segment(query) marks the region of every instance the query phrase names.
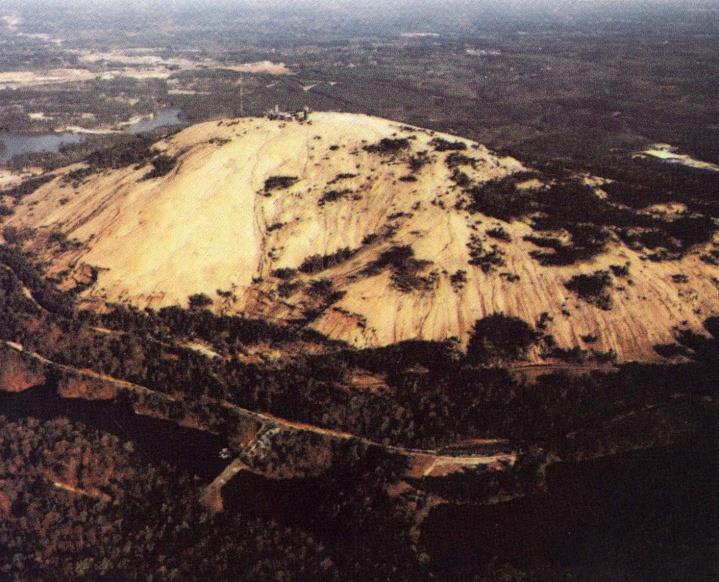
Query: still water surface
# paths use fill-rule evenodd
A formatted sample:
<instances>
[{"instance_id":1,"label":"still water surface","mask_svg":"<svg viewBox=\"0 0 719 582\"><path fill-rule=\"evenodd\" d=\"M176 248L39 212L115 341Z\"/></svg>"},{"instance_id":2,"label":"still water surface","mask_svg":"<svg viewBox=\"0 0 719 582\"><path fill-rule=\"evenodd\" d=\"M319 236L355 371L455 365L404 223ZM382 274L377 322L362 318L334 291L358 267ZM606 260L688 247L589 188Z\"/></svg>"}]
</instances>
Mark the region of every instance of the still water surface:
<instances>
[{"instance_id":1,"label":"still water surface","mask_svg":"<svg viewBox=\"0 0 719 582\"><path fill-rule=\"evenodd\" d=\"M10 132L0 132L0 142L4 143L5 148L0 147L0 164L4 164L17 155L42 152L57 152L62 146L80 143L88 138L90 134L68 132L52 133L37 135L22 135ZM160 127L177 125L181 124L179 109L165 109L155 114L153 118L143 120L129 126L125 132L135 135L150 131Z\"/></svg>"}]
</instances>

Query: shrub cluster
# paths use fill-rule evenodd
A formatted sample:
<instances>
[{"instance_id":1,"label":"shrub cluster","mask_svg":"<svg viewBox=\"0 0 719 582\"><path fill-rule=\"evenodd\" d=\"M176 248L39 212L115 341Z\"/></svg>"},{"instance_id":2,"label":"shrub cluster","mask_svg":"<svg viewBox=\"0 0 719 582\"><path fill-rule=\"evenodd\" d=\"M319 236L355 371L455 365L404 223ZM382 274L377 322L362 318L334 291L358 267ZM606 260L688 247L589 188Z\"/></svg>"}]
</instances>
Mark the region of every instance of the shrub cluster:
<instances>
[{"instance_id":1,"label":"shrub cluster","mask_svg":"<svg viewBox=\"0 0 719 582\"><path fill-rule=\"evenodd\" d=\"M602 309L607 310L611 309L612 303L612 299L609 290L612 284L612 278L608 271L601 270L588 275L583 274L574 276L565 283L565 287L585 301Z\"/></svg>"},{"instance_id":2,"label":"shrub cluster","mask_svg":"<svg viewBox=\"0 0 719 582\"><path fill-rule=\"evenodd\" d=\"M318 201L318 206L323 206L328 203L332 203L337 201L348 197L354 193L351 189L343 189L341 190L330 190L326 192L322 195Z\"/></svg>"},{"instance_id":3,"label":"shrub cluster","mask_svg":"<svg viewBox=\"0 0 719 582\"><path fill-rule=\"evenodd\" d=\"M454 151L463 151L467 149L466 143L459 141L449 141L445 139L441 138L435 138L429 142L435 150L439 152Z\"/></svg>"},{"instance_id":4,"label":"shrub cluster","mask_svg":"<svg viewBox=\"0 0 719 582\"><path fill-rule=\"evenodd\" d=\"M277 190L281 190L289 188L298 182L298 178L293 176L272 176L265 180L264 185L264 191L268 193Z\"/></svg>"},{"instance_id":5,"label":"shrub cluster","mask_svg":"<svg viewBox=\"0 0 719 582\"><path fill-rule=\"evenodd\" d=\"M522 319L501 314L493 314L477 321L473 328L468 345L467 358L474 363L485 363L501 361L512 361L524 358L530 347L538 341L539 336L533 327Z\"/></svg>"},{"instance_id":6,"label":"shrub cluster","mask_svg":"<svg viewBox=\"0 0 719 582\"><path fill-rule=\"evenodd\" d=\"M374 276L386 269L391 269L391 279L394 287L404 292L410 292L416 290L428 290L433 287L437 279L436 273L431 273L425 276L419 275L432 263L428 261L415 259L413 249L409 246L395 246L383 252L375 261L368 264L361 273L366 276Z\"/></svg>"},{"instance_id":7,"label":"shrub cluster","mask_svg":"<svg viewBox=\"0 0 719 582\"><path fill-rule=\"evenodd\" d=\"M42 186L53 180L55 176L51 174L47 174L36 177L25 180L20 184L2 192L2 196L7 196L13 198L18 201L34 192Z\"/></svg>"},{"instance_id":8,"label":"shrub cluster","mask_svg":"<svg viewBox=\"0 0 719 582\"><path fill-rule=\"evenodd\" d=\"M348 247L344 247L331 254L323 255L316 254L307 257L299 267L299 271L308 274L321 272L346 261L356 255L359 249L352 249Z\"/></svg>"},{"instance_id":9,"label":"shrub cluster","mask_svg":"<svg viewBox=\"0 0 719 582\"><path fill-rule=\"evenodd\" d=\"M165 176L171 172L175 167L177 162L176 158L162 154L150 160L153 167L150 171L143 176L142 180L149 180Z\"/></svg>"},{"instance_id":10,"label":"shrub cluster","mask_svg":"<svg viewBox=\"0 0 719 582\"><path fill-rule=\"evenodd\" d=\"M364 147L364 150L371 153L377 153L385 155L389 155L398 153L409 148L410 144L409 139L405 138L398 138L394 139L390 138L383 138L376 144L368 145Z\"/></svg>"},{"instance_id":11,"label":"shrub cluster","mask_svg":"<svg viewBox=\"0 0 719 582\"><path fill-rule=\"evenodd\" d=\"M501 250L497 244L492 244L489 249L486 249L481 239L476 234L472 234L469 241L468 246L470 257L469 264L480 267L484 273L491 273L500 267L505 266L505 253Z\"/></svg>"}]
</instances>

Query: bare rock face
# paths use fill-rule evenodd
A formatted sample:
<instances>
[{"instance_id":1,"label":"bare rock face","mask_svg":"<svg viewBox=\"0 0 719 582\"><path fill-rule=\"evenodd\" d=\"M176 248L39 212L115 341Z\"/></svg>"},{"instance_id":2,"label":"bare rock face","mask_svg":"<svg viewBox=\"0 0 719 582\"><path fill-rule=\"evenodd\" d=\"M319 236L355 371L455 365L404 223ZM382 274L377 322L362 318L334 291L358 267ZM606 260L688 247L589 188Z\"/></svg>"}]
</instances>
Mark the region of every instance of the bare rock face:
<instances>
[{"instance_id":1,"label":"bare rock face","mask_svg":"<svg viewBox=\"0 0 719 582\"><path fill-rule=\"evenodd\" d=\"M677 327L698 331L719 304L719 268L700 259L707 249L699 245L667 261L651 260L638 242L643 234L631 224L620 234L607 223L586 226L601 211L630 212L607 202L602 179L575 177L578 185L558 194L557 178L528 170L518 160L498 156L472 141L361 115L315 112L307 121L243 119L195 125L147 150L145 162L110 168L77 166L59 171L57 178L21 201L4 225L36 230L32 243L66 287L78 289L87 303L125 302L142 307L189 306L283 322L295 321L358 347L381 346L412 339L441 340L455 338L465 346L476 321L498 313L523 320L552 338L552 349L610 354L624 361L657 359L655 345L672 343ZM590 210L568 226L561 213L574 214L579 206ZM675 217L647 215L643 223L671 224ZM528 359L537 361L543 355L534 349Z\"/></svg>"},{"instance_id":2,"label":"bare rock face","mask_svg":"<svg viewBox=\"0 0 719 582\"><path fill-rule=\"evenodd\" d=\"M19 393L29 389L43 384L46 378L41 366L25 356L21 352L3 345L0 349L0 390L13 393Z\"/></svg>"}]
</instances>

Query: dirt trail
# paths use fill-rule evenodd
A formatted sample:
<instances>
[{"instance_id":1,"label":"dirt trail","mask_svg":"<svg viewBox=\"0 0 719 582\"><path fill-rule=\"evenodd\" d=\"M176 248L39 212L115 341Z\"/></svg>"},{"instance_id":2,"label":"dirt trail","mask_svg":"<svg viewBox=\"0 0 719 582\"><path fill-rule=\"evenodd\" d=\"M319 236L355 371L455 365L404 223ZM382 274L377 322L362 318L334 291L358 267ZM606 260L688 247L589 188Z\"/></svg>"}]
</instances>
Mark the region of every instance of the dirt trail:
<instances>
[{"instance_id":1,"label":"dirt trail","mask_svg":"<svg viewBox=\"0 0 719 582\"><path fill-rule=\"evenodd\" d=\"M78 488L62 482L56 481L51 481L52 485L57 489L76 495L84 497L89 497L101 500L107 502L111 501L112 498L106 494L90 492L86 490Z\"/></svg>"},{"instance_id":2,"label":"dirt trail","mask_svg":"<svg viewBox=\"0 0 719 582\"><path fill-rule=\"evenodd\" d=\"M201 498L201 502L207 507L217 512L221 512L224 508L221 490L242 471L252 471L251 468L238 458L228 465L222 473L209 485L205 489Z\"/></svg>"},{"instance_id":3,"label":"dirt trail","mask_svg":"<svg viewBox=\"0 0 719 582\"><path fill-rule=\"evenodd\" d=\"M423 450L383 444L351 433L324 428L242 408L227 401L212 401L240 416L258 421L265 428L277 428L288 431L310 433L330 439L343 441L352 440L373 447L377 447L389 453L405 456L415 466L425 467L433 462L435 467L444 466L472 467L486 465L504 464L513 465L517 456L515 452L489 455L463 454L459 452L455 455L439 452L435 450ZM12 350L20 352L43 365L74 374L109 383L115 386L135 393L154 396L170 401L178 400L170 395L157 392L144 386L119 379L87 369L79 369L54 362L37 353L25 350L18 344L2 340L2 345Z\"/></svg>"}]
</instances>

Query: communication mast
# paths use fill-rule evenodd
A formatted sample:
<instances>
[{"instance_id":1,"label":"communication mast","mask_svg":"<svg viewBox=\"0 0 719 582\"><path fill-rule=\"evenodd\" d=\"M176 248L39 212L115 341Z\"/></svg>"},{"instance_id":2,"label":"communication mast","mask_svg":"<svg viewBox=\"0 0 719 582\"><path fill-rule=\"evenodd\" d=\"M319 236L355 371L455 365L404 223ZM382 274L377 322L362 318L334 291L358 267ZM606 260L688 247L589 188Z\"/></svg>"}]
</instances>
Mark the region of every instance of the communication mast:
<instances>
[{"instance_id":1,"label":"communication mast","mask_svg":"<svg viewBox=\"0 0 719 582\"><path fill-rule=\"evenodd\" d=\"M240 78L240 117L244 117L244 78Z\"/></svg>"}]
</instances>

